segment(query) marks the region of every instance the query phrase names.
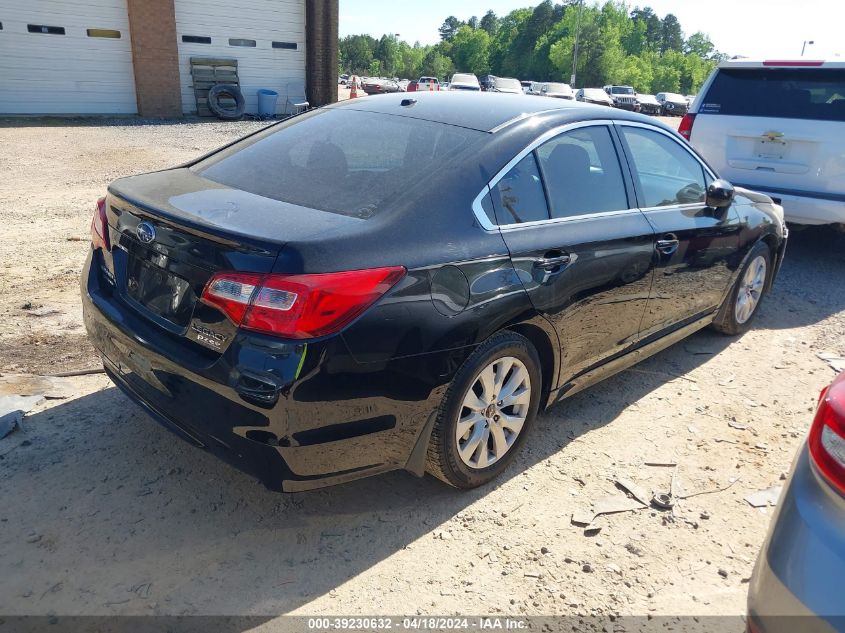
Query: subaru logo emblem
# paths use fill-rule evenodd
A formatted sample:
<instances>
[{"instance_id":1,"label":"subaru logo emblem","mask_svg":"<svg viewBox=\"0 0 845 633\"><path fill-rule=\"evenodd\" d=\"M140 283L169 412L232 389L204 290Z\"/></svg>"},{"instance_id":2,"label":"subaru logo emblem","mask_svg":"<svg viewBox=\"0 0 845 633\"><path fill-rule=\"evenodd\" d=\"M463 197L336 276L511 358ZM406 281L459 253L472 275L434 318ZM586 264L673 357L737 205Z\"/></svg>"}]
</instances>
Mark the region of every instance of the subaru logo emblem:
<instances>
[{"instance_id":1,"label":"subaru logo emblem","mask_svg":"<svg viewBox=\"0 0 845 633\"><path fill-rule=\"evenodd\" d=\"M142 221L136 228L136 234L139 240L143 243L148 244L154 241L156 237L156 232L154 226L150 223L146 221Z\"/></svg>"}]
</instances>

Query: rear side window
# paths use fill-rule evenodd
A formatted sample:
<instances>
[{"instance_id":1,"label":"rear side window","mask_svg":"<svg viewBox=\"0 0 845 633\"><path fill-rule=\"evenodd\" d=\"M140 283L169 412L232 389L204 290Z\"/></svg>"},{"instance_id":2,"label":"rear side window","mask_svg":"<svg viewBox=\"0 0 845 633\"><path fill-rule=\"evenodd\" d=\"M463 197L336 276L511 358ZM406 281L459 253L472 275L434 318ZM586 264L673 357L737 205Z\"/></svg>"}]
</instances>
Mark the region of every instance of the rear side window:
<instances>
[{"instance_id":1,"label":"rear side window","mask_svg":"<svg viewBox=\"0 0 845 633\"><path fill-rule=\"evenodd\" d=\"M705 198L705 177L702 165L678 142L660 133L638 127L622 126L620 128L628 146L632 162L631 166L644 198L644 207L649 208L703 202Z\"/></svg>"},{"instance_id":2,"label":"rear side window","mask_svg":"<svg viewBox=\"0 0 845 633\"><path fill-rule=\"evenodd\" d=\"M192 168L209 180L266 197L314 209L367 218L390 206L391 202L448 165L452 159L485 134L464 128L404 117L341 109L316 112L249 138L202 161Z\"/></svg>"},{"instance_id":3,"label":"rear side window","mask_svg":"<svg viewBox=\"0 0 845 633\"><path fill-rule=\"evenodd\" d=\"M845 121L845 69L802 68L798 69L771 68L719 69L699 109L702 114L714 114L820 120Z\"/></svg>"},{"instance_id":4,"label":"rear side window","mask_svg":"<svg viewBox=\"0 0 845 633\"><path fill-rule=\"evenodd\" d=\"M503 225L515 224L549 219L549 214L544 189L533 151L525 157L504 176L499 181L493 189L494 206L498 224Z\"/></svg>"},{"instance_id":5,"label":"rear side window","mask_svg":"<svg viewBox=\"0 0 845 633\"><path fill-rule=\"evenodd\" d=\"M552 218L569 217L591 213L623 210L629 207L620 165L609 131L605 126L581 128L561 135L546 143L536 151L549 195Z\"/></svg>"}]
</instances>

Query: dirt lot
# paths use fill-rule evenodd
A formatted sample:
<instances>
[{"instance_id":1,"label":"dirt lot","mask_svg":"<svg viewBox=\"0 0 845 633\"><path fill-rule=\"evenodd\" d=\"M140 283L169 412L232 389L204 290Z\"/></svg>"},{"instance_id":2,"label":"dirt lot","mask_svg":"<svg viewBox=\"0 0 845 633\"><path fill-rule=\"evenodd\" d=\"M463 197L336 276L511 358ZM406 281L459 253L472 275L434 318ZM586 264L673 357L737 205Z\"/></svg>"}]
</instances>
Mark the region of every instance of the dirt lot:
<instances>
[{"instance_id":1,"label":"dirt lot","mask_svg":"<svg viewBox=\"0 0 845 633\"><path fill-rule=\"evenodd\" d=\"M778 484L807 428L817 394L834 374L815 354L822 351L843 352L845 237L821 229L794 233L782 276L750 333L736 340L705 331L552 409L541 417L519 460L500 482L469 493L454 492L435 480L396 473L327 490L291 496L269 492L246 475L173 438L98 375L72 379L76 396L39 405L0 446L0 614L447 614L451 613L574 614L738 614L744 611L747 580L771 515L744 502L745 495ZM256 128L256 123L107 124L83 125L39 121L0 127L0 227L0 373L48 372L97 364L81 328L77 281L86 250L92 205L112 178L176 164ZM725 490L688 498L669 513L648 509L598 518L601 533L591 537L569 522L573 513L606 495L621 495L611 479L626 476L650 492L669 489L672 469L643 465L652 461L679 463L677 481L687 493Z\"/></svg>"}]
</instances>

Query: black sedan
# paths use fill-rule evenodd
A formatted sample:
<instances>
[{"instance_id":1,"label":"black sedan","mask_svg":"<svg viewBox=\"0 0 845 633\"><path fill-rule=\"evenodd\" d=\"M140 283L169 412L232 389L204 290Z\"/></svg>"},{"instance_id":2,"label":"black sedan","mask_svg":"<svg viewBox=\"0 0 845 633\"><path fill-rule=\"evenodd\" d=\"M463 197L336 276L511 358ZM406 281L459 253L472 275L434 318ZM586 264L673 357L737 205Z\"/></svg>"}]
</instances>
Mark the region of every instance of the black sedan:
<instances>
[{"instance_id":1,"label":"black sedan","mask_svg":"<svg viewBox=\"0 0 845 633\"><path fill-rule=\"evenodd\" d=\"M146 411L183 438L226 459L277 490L300 491L396 469L431 474L461 489L481 485L500 474L525 442L537 412L708 325L732 335L747 330L783 259L786 238L781 209L768 198L724 183L677 133L645 116L572 102L504 95L423 92L344 102L282 121L183 167L116 180L95 208L92 245L81 280L85 325L111 379Z\"/></svg>"}]
</instances>

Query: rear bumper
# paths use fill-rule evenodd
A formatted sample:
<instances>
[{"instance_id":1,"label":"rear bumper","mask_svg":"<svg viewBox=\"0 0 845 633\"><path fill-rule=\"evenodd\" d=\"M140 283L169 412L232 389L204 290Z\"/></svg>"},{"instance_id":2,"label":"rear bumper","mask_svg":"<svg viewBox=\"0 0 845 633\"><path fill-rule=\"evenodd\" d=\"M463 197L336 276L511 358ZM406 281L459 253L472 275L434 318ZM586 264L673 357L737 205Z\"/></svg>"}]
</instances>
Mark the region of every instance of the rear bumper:
<instances>
[{"instance_id":1,"label":"rear bumper","mask_svg":"<svg viewBox=\"0 0 845 633\"><path fill-rule=\"evenodd\" d=\"M841 583L845 568L845 500L818 479L810 464L808 451L805 444L799 453L760 554L749 587L748 612L757 630L767 633L778 633L782 631L829 631L845 632L845 605Z\"/></svg>"},{"instance_id":2,"label":"rear bumper","mask_svg":"<svg viewBox=\"0 0 845 633\"><path fill-rule=\"evenodd\" d=\"M808 225L845 224L845 195L839 196L820 194L772 188L750 184L740 186L755 190L770 196L784 208L785 219L789 222Z\"/></svg>"},{"instance_id":3,"label":"rear bumper","mask_svg":"<svg viewBox=\"0 0 845 633\"><path fill-rule=\"evenodd\" d=\"M408 468L422 475L421 465L408 462L418 441L427 442L421 435L429 415L436 407L443 390L427 379L426 364L437 360L430 355L404 363L392 362L377 365L355 362L341 337L311 344L291 343L260 336L239 334L223 355L197 354L118 302L102 289L89 257L82 278L83 317L90 341L101 354L106 371L115 384L160 423L189 442L212 453L257 478L274 491L299 491L340 483L391 470ZM275 397L266 398L268 385ZM251 397L258 392L262 400Z\"/></svg>"}]
</instances>

